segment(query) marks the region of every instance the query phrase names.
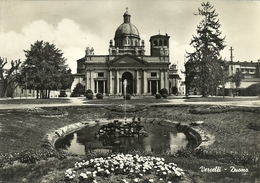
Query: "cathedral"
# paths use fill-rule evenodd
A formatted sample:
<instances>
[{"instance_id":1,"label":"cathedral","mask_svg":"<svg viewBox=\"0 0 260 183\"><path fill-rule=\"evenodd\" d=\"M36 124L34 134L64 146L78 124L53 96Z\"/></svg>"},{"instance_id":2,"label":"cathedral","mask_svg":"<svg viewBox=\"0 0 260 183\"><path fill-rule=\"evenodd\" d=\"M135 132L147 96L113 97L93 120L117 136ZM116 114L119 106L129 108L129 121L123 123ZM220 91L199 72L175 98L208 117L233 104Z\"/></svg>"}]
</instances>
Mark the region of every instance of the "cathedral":
<instances>
[{"instance_id":1,"label":"cathedral","mask_svg":"<svg viewBox=\"0 0 260 183\"><path fill-rule=\"evenodd\" d=\"M144 40L141 40L137 27L131 23L131 16L127 9L123 16L123 22L115 31L114 39L109 41L108 55L94 55L94 49L87 47L85 51L85 56L77 61L77 72L74 76L74 82L72 88L73 89L78 82L84 85L86 90L90 89L95 93L101 93L104 95L121 95L127 93L134 95L152 95L158 93L160 89L165 88L170 92L169 75L169 67L170 63L169 56L169 40L170 36L158 34L150 37L150 55L145 55L145 47Z\"/></svg>"}]
</instances>

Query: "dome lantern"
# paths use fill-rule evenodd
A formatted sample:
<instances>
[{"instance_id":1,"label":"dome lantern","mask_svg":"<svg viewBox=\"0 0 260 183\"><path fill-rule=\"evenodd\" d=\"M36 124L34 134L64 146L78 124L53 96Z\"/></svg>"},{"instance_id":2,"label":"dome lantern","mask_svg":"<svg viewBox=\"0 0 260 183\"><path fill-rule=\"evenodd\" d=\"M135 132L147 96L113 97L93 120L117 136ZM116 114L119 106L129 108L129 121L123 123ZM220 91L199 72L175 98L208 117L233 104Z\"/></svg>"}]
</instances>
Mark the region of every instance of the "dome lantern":
<instances>
[{"instance_id":1,"label":"dome lantern","mask_svg":"<svg viewBox=\"0 0 260 183\"><path fill-rule=\"evenodd\" d=\"M130 18L131 16L128 12L128 8L126 8L126 11L123 16L124 18L124 23L130 23Z\"/></svg>"}]
</instances>

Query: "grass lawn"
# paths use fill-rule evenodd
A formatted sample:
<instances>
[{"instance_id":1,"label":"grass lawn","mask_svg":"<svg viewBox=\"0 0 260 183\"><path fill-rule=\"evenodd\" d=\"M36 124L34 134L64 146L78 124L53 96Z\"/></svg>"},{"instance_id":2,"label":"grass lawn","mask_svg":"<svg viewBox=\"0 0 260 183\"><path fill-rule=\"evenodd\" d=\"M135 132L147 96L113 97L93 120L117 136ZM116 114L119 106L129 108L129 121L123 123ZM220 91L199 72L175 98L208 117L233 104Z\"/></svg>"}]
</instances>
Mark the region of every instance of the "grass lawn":
<instances>
[{"instance_id":1,"label":"grass lawn","mask_svg":"<svg viewBox=\"0 0 260 183\"><path fill-rule=\"evenodd\" d=\"M208 106L185 105L161 106L152 105L148 107L147 104L154 104L159 101L148 97L143 100L135 98L127 101L127 104L139 105L140 108L146 107L146 110L141 110L134 113L128 113L129 117L138 116L138 117L159 118L182 122L188 124L194 121L204 121L203 126L195 127L205 131L205 132L215 136L215 142L204 150L202 155L197 155L185 150L179 156L160 153L153 155L164 157L166 161L176 163L178 167L183 168L189 179L195 182L219 182L226 183L255 182L260 181L260 168L259 159L260 145L259 143L260 135L259 131L247 128L247 125L252 122L260 124L260 107L258 112L248 112L241 110L234 110L226 112L207 114L196 114L190 113L191 109L205 110ZM14 152L20 153L27 150L38 151L44 151L41 143L46 133L63 126L74 123L86 120L88 118L119 118L124 117L123 113L111 111L109 107L95 106L72 106L70 107L58 107L41 108L47 112L66 111L68 115L61 117L46 117L31 113L22 109L0 110L0 159ZM66 159L49 158L32 164L25 164L17 163L0 168L0 182L64 182L64 173L66 169L73 167L75 162L86 158L86 156L67 155ZM112 103L110 99L86 101L92 103L122 104L122 100L115 98ZM218 166L222 168L220 173L201 172L201 166L212 168ZM230 170L230 166L234 166L238 169L248 169L247 173L237 172L233 174ZM242 154L246 159L243 163L240 158L235 162L235 157L241 157ZM247 159L251 157L255 158L253 163Z\"/></svg>"},{"instance_id":2,"label":"grass lawn","mask_svg":"<svg viewBox=\"0 0 260 183\"><path fill-rule=\"evenodd\" d=\"M188 99L184 101L187 102L220 102L235 101L245 101L260 100L260 97L228 97L226 96L225 98L221 97L217 96L219 97L209 97L201 98L203 97L193 98L188 98Z\"/></svg>"},{"instance_id":3,"label":"grass lawn","mask_svg":"<svg viewBox=\"0 0 260 183\"><path fill-rule=\"evenodd\" d=\"M53 104L68 103L70 99L64 98L59 98L43 99L37 99L33 98L27 99L21 98L23 99L4 99L0 100L0 104Z\"/></svg>"}]
</instances>

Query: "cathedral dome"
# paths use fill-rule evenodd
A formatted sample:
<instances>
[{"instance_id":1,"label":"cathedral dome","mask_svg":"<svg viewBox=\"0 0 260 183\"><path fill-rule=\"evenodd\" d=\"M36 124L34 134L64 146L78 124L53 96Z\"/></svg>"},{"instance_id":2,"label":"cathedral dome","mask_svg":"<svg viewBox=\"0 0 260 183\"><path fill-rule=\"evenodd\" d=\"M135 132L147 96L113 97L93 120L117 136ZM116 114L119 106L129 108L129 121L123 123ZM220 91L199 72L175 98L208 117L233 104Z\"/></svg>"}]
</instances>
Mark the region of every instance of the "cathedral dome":
<instances>
[{"instance_id":1,"label":"cathedral dome","mask_svg":"<svg viewBox=\"0 0 260 183\"><path fill-rule=\"evenodd\" d=\"M139 32L135 25L134 25L130 22L130 18L131 16L128 11L128 9L127 9L123 16L124 18L124 23L120 25L117 29L115 33L115 39L117 38L129 36L133 37L140 38L139 36Z\"/></svg>"},{"instance_id":2,"label":"cathedral dome","mask_svg":"<svg viewBox=\"0 0 260 183\"><path fill-rule=\"evenodd\" d=\"M135 25L133 25L133 24L129 22L130 23L124 23L120 25L117 29L115 33L115 38L118 38L124 36L122 37L129 36L138 37L139 39L139 32Z\"/></svg>"}]
</instances>

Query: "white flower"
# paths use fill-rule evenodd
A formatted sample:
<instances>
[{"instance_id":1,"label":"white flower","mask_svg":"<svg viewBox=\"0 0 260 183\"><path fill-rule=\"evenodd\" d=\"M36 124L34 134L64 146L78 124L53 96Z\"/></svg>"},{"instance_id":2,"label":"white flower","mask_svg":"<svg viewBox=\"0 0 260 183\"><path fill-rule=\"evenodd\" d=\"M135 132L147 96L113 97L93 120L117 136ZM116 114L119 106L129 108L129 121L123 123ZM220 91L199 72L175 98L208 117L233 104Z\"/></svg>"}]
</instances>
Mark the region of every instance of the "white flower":
<instances>
[{"instance_id":1,"label":"white flower","mask_svg":"<svg viewBox=\"0 0 260 183\"><path fill-rule=\"evenodd\" d=\"M136 178L132 181L136 182L139 182L139 178Z\"/></svg>"},{"instance_id":2,"label":"white flower","mask_svg":"<svg viewBox=\"0 0 260 183\"><path fill-rule=\"evenodd\" d=\"M149 182L154 182L154 180L153 179L149 179Z\"/></svg>"}]
</instances>

